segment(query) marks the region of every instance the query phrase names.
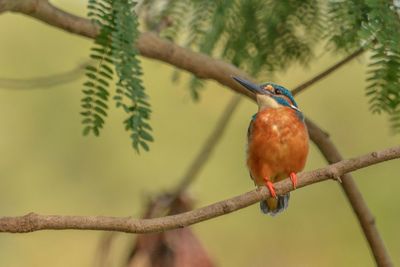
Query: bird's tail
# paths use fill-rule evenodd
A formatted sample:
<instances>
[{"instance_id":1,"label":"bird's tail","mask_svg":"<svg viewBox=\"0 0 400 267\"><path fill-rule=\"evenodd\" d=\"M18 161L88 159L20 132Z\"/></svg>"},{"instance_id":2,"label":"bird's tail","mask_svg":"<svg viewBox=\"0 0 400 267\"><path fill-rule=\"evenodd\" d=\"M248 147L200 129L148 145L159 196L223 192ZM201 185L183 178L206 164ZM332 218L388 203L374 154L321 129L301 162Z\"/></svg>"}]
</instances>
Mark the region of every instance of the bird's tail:
<instances>
[{"instance_id":1,"label":"bird's tail","mask_svg":"<svg viewBox=\"0 0 400 267\"><path fill-rule=\"evenodd\" d=\"M288 206L289 203L290 193L283 195L276 198L267 198L267 199L260 202L260 207L262 212L269 215L274 216L280 213L285 210Z\"/></svg>"}]
</instances>

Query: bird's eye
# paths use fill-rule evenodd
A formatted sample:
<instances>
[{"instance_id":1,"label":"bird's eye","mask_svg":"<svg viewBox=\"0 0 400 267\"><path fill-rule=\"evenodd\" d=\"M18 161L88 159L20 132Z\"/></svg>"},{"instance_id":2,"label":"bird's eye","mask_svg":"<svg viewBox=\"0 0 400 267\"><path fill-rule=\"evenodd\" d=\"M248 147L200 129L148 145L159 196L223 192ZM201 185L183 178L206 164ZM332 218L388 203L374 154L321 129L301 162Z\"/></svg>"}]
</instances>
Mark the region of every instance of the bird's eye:
<instances>
[{"instance_id":1,"label":"bird's eye","mask_svg":"<svg viewBox=\"0 0 400 267\"><path fill-rule=\"evenodd\" d=\"M282 91L282 90L276 88L275 90L275 94L279 95L283 94Z\"/></svg>"}]
</instances>

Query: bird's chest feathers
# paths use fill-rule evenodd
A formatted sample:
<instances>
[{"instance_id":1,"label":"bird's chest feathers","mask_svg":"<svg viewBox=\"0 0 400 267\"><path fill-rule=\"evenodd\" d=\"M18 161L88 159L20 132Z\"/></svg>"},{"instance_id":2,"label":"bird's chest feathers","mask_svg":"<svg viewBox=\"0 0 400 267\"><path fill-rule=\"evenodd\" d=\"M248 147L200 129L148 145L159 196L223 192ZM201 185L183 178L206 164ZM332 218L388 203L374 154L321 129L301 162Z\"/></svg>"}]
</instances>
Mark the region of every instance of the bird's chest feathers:
<instances>
[{"instance_id":1,"label":"bird's chest feathers","mask_svg":"<svg viewBox=\"0 0 400 267\"><path fill-rule=\"evenodd\" d=\"M267 168L274 174L283 173L290 169L290 171L296 171L303 168L308 149L308 135L304 123L300 120L295 111L287 107L271 108L265 109L259 112L252 123L249 133L248 148L248 162L250 169L259 169L260 172L265 172L260 169Z\"/></svg>"},{"instance_id":2,"label":"bird's chest feathers","mask_svg":"<svg viewBox=\"0 0 400 267\"><path fill-rule=\"evenodd\" d=\"M254 143L255 142L259 145L263 146L268 145L271 149L275 148L281 150L287 146L289 140L294 139L300 137L298 133L304 130L304 126L303 122L299 120L294 111L289 108L283 107L271 109L273 108L266 109L258 113L252 125L251 133L250 138L250 142Z\"/></svg>"}]
</instances>

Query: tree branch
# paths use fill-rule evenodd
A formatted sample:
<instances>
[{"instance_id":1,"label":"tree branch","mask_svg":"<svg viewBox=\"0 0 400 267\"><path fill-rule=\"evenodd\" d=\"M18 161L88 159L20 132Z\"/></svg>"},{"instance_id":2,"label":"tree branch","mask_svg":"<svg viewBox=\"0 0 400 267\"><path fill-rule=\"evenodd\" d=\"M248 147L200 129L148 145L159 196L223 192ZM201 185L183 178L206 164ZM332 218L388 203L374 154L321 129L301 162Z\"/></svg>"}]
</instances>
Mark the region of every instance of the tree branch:
<instances>
[{"instance_id":1,"label":"tree branch","mask_svg":"<svg viewBox=\"0 0 400 267\"><path fill-rule=\"evenodd\" d=\"M262 187L243 194L208 206L184 213L159 218L149 219L134 219L130 217L81 216L40 215L32 213L19 217L0 217L0 232L23 233L44 230L63 230L67 229L86 230L103 230L124 232L131 233L146 233L162 231L183 227L214 218L244 208L270 196L269 190L265 187ZM298 174L298 188L329 179L334 179L346 173L375 164L392 159L400 158L400 146L370 153L360 157L344 160L326 167L312 171ZM292 185L289 178L275 184L276 191L278 195L285 194L292 190Z\"/></svg>"},{"instance_id":2,"label":"tree branch","mask_svg":"<svg viewBox=\"0 0 400 267\"><path fill-rule=\"evenodd\" d=\"M222 113L221 117L218 120L214 129L205 142L201 150L189 167L187 171L176 188L173 192L174 199L187 189L188 185L196 178L201 169L204 165L217 144L220 140L223 135L228 124L240 102L241 97L235 94L231 99Z\"/></svg>"},{"instance_id":3,"label":"tree branch","mask_svg":"<svg viewBox=\"0 0 400 267\"><path fill-rule=\"evenodd\" d=\"M217 122L213 130L201 147L201 149L189 166L186 172L177 185L171 191L166 194L162 194L154 204L150 212L149 217L157 217L171 207L172 204L186 191L190 184L194 181L221 139L226 129L226 128L241 100L241 96L236 94L229 101Z\"/></svg>"},{"instance_id":4,"label":"tree branch","mask_svg":"<svg viewBox=\"0 0 400 267\"><path fill-rule=\"evenodd\" d=\"M20 79L0 78L0 88L5 89L42 89L47 87L51 87L59 84L71 82L79 78L84 74L84 70L88 63L89 62L87 62L80 64L75 68L69 71L61 73L41 77L37 77L29 79Z\"/></svg>"},{"instance_id":5,"label":"tree branch","mask_svg":"<svg viewBox=\"0 0 400 267\"><path fill-rule=\"evenodd\" d=\"M313 84L328 76L330 74L352 60L359 56L366 51L365 50L364 48L360 48L354 52L336 63L322 72L318 74L311 79L301 84L292 90L292 94L295 95L301 92Z\"/></svg>"},{"instance_id":6,"label":"tree branch","mask_svg":"<svg viewBox=\"0 0 400 267\"><path fill-rule=\"evenodd\" d=\"M23 14L30 16L55 27L75 34L92 38L96 37L99 32L99 29L87 19L73 15L62 10L49 3L48 0L0 0L0 13L7 11L15 12Z\"/></svg>"}]
</instances>

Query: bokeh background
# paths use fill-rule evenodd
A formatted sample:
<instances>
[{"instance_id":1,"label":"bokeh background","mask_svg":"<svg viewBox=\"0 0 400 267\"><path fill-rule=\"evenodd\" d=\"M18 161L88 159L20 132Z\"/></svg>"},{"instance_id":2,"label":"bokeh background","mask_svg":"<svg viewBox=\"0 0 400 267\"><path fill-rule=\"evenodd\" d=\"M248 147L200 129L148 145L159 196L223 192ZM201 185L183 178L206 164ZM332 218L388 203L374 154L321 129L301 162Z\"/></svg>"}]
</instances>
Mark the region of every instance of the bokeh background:
<instances>
[{"instance_id":1,"label":"bokeh background","mask_svg":"<svg viewBox=\"0 0 400 267\"><path fill-rule=\"evenodd\" d=\"M80 99L82 79L50 88L18 90L0 89L0 216L22 215L32 211L45 214L84 215L141 216L147 196L167 190L177 183L211 131L233 93L213 82L208 82L199 103L192 103L185 81L189 76L183 74L181 83L171 83L172 67L159 62L143 59L145 84L153 106L152 122L155 140L150 153L135 154L121 123L125 115L119 110L111 109L106 127L100 138L86 138L81 135ZM231 214L198 224L192 228L219 266L374 266L367 244L358 224L338 185L331 180L293 192L288 212L274 218L263 216L255 205ZM308 116L328 131L346 158L399 144L400 137L391 135L385 116L370 115L368 108L368 99L364 96L365 80L365 63L362 57L345 66L326 79L313 86L297 97L298 104ZM87 59L91 40L69 34L24 16L13 14L1 14L0 19L0 77L21 79L58 73L72 69ZM96 249L103 233L92 231L42 231L28 234L0 234L0 266L16 267L21 266L93 266ZM222 140L190 190L198 207L254 189L245 165L245 144L248 122L257 107L250 101L244 98ZM400 234L398 226L400 221L399 161L392 161L354 172L355 179L376 218L377 225L396 265L400 264ZM309 67L294 66L284 73L279 73L272 79L290 89L339 59L342 55L332 55L321 49ZM122 266L128 253L129 245L134 235L118 234L111 251L112 266ZM52 1L63 8L79 15L85 15L85 1L64 1ZM327 164L312 144L306 170L311 170Z\"/></svg>"}]
</instances>

